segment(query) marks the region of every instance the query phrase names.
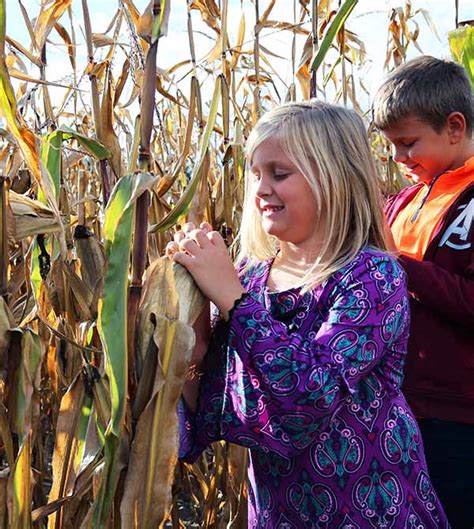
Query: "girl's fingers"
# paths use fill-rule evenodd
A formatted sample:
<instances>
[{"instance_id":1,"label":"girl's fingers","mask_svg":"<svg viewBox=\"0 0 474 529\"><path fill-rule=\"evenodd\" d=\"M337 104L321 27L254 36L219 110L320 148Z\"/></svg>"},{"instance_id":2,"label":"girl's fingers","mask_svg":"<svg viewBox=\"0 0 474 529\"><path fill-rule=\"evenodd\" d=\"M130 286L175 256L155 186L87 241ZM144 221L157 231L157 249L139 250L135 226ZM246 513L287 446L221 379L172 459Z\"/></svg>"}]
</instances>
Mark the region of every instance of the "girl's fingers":
<instances>
[{"instance_id":1,"label":"girl's fingers","mask_svg":"<svg viewBox=\"0 0 474 529\"><path fill-rule=\"evenodd\" d=\"M193 222L188 222L183 225L182 230L186 235L196 229L196 227Z\"/></svg>"},{"instance_id":2,"label":"girl's fingers","mask_svg":"<svg viewBox=\"0 0 474 529\"><path fill-rule=\"evenodd\" d=\"M173 237L175 242L180 243L184 238L189 237L189 233L190 233L197 228L196 227L193 222L188 222L181 226L183 227L179 226Z\"/></svg>"},{"instance_id":3,"label":"girl's fingers","mask_svg":"<svg viewBox=\"0 0 474 529\"><path fill-rule=\"evenodd\" d=\"M218 231L212 231L211 232L207 234L208 239L216 246L219 247L223 247L227 252L227 247L224 240Z\"/></svg>"},{"instance_id":4,"label":"girl's fingers","mask_svg":"<svg viewBox=\"0 0 474 529\"><path fill-rule=\"evenodd\" d=\"M172 256L173 261L178 263L187 268L192 261L193 258L189 255L184 252L178 251L179 252L175 252Z\"/></svg>"},{"instance_id":5,"label":"girl's fingers","mask_svg":"<svg viewBox=\"0 0 474 529\"><path fill-rule=\"evenodd\" d=\"M196 253L199 249L198 243L193 239L187 237L181 241L180 240L179 246L180 250L184 250L186 252L191 255L195 255Z\"/></svg>"},{"instance_id":6,"label":"girl's fingers","mask_svg":"<svg viewBox=\"0 0 474 529\"><path fill-rule=\"evenodd\" d=\"M178 250L179 252L179 245L178 243L174 241L171 241L167 243L165 250L165 256L171 258Z\"/></svg>"},{"instance_id":7,"label":"girl's fingers","mask_svg":"<svg viewBox=\"0 0 474 529\"><path fill-rule=\"evenodd\" d=\"M197 245L201 248L205 248L209 243L209 239L207 238L206 233L204 230L200 229L196 229L194 230L188 234L188 237L196 241Z\"/></svg>"},{"instance_id":8,"label":"girl's fingers","mask_svg":"<svg viewBox=\"0 0 474 529\"><path fill-rule=\"evenodd\" d=\"M173 237L175 242L178 243L186 237L186 234L181 229L177 231L176 231Z\"/></svg>"},{"instance_id":9,"label":"girl's fingers","mask_svg":"<svg viewBox=\"0 0 474 529\"><path fill-rule=\"evenodd\" d=\"M209 223L205 222L202 222L200 225L200 229L207 234L208 233L212 231L212 227Z\"/></svg>"}]
</instances>

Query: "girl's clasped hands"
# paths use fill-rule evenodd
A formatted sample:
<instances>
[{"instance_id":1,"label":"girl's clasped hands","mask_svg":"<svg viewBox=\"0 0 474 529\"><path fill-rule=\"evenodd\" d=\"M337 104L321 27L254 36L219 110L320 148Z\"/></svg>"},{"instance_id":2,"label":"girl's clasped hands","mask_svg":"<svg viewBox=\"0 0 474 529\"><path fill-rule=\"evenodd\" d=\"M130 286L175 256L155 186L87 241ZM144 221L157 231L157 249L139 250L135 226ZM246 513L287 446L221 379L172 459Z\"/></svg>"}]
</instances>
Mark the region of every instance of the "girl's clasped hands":
<instances>
[{"instance_id":1,"label":"girl's clasped hands","mask_svg":"<svg viewBox=\"0 0 474 529\"><path fill-rule=\"evenodd\" d=\"M193 223L188 222L179 230L175 233L174 240L167 245L166 254L183 266L189 271L205 296L216 305L225 320L234 303L245 291L241 284L236 272L225 242L219 232L213 231L211 225L207 223L201 223L200 228L196 228Z\"/></svg>"}]
</instances>

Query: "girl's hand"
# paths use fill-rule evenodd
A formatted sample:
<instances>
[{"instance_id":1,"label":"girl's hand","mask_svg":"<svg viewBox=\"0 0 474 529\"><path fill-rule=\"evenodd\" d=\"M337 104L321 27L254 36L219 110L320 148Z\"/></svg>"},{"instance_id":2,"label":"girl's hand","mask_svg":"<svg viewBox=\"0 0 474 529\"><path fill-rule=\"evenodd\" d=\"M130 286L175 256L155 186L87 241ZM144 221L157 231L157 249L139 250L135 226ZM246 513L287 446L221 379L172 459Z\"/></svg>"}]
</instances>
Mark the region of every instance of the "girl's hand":
<instances>
[{"instance_id":1,"label":"girl's hand","mask_svg":"<svg viewBox=\"0 0 474 529\"><path fill-rule=\"evenodd\" d=\"M179 226L173 237L173 241L168 242L165 249L165 255L170 258L172 258L174 254L180 250L179 243L192 231L196 228L194 224L189 222L181 226L183 227ZM207 223L201 223L200 229L206 233L212 231L212 226Z\"/></svg>"},{"instance_id":2,"label":"girl's hand","mask_svg":"<svg viewBox=\"0 0 474 529\"><path fill-rule=\"evenodd\" d=\"M209 225L201 225L201 229L190 230L179 243L180 250L173 254L173 259L185 267L191 274L205 296L217 306L224 318L228 319L228 314L234 303L245 291L241 284L223 239L217 231L208 231Z\"/></svg>"}]
</instances>

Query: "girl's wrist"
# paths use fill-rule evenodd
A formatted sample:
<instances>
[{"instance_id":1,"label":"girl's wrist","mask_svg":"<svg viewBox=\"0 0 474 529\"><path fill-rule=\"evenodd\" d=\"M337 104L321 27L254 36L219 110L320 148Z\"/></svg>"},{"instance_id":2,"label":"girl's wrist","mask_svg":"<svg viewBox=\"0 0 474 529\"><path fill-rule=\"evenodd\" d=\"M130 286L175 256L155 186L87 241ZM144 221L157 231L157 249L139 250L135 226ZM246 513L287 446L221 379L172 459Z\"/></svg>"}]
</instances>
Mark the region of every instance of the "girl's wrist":
<instances>
[{"instance_id":1,"label":"girl's wrist","mask_svg":"<svg viewBox=\"0 0 474 529\"><path fill-rule=\"evenodd\" d=\"M224 299L216 304L216 305L224 319L228 320L230 314L233 310L238 302L240 302L242 296L246 294L246 290L242 287L236 289L231 292L227 293Z\"/></svg>"}]
</instances>

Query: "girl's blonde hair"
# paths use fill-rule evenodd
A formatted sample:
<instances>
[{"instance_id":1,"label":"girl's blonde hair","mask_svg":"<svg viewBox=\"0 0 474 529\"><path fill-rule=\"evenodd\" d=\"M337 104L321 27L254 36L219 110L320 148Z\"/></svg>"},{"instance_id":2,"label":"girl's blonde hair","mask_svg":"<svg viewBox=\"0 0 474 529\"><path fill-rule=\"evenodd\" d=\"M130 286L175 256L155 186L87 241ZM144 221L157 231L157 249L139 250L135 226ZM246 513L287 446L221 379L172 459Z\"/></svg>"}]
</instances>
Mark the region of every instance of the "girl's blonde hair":
<instances>
[{"instance_id":1,"label":"girl's blonde hair","mask_svg":"<svg viewBox=\"0 0 474 529\"><path fill-rule=\"evenodd\" d=\"M270 137L278 140L284 153L305 177L313 191L320 210L324 211L324 241L319 256L297 286L306 291L322 282L353 259L363 246L367 245L386 251L382 202L378 178L362 119L352 110L318 101L309 101L300 103L289 103L276 108L261 117L249 136L246 146L247 165L251 164L255 150ZM275 257L278 247L278 240L263 231L260 217L255 204L252 178L247 178L240 236L240 249L237 261L248 260L249 266L254 261Z\"/></svg>"}]
</instances>

